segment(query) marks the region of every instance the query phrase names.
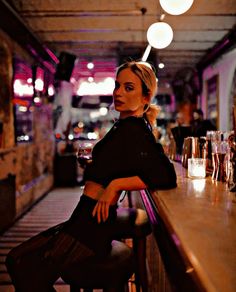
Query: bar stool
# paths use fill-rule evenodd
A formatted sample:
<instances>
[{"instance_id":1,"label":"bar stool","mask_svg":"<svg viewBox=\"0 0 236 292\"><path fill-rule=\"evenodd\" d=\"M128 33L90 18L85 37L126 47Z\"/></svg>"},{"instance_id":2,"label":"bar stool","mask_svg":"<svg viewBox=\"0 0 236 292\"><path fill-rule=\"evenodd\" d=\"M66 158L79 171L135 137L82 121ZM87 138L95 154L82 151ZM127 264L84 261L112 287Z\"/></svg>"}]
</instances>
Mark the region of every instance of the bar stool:
<instances>
[{"instance_id":1,"label":"bar stool","mask_svg":"<svg viewBox=\"0 0 236 292\"><path fill-rule=\"evenodd\" d=\"M148 278L146 262L146 238L151 232L151 227L146 212L143 210L138 208L122 207L117 208L117 218L114 227L115 239L132 239L132 243L133 247L135 262L135 279L136 291L139 292L141 287L142 292L148 292Z\"/></svg>"},{"instance_id":2,"label":"bar stool","mask_svg":"<svg viewBox=\"0 0 236 292\"><path fill-rule=\"evenodd\" d=\"M125 244L125 243L114 240L112 242L112 248L108 256L103 259L99 259L92 257L86 260L78 265L75 265L65 271L61 277L65 283L70 284L70 292L79 292L81 288L86 292L90 292L94 289L102 289L107 292L128 292L127 282L132 275L134 271L134 260L133 253L132 249Z\"/></svg>"}]
</instances>

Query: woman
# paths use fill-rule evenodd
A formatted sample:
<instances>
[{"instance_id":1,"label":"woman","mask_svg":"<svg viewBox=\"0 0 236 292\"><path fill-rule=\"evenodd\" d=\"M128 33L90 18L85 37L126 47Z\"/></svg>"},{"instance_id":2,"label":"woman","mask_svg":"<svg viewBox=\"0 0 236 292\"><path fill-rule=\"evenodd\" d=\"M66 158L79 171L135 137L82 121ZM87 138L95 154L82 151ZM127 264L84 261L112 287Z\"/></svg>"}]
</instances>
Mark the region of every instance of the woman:
<instances>
[{"instance_id":1,"label":"woman","mask_svg":"<svg viewBox=\"0 0 236 292\"><path fill-rule=\"evenodd\" d=\"M123 190L138 190L146 188L155 189L176 187L176 175L172 164L165 155L160 144L156 143L155 138L152 132L151 124L155 124L158 109L154 105L150 105L152 97L155 95L157 87L156 76L149 63L131 61L121 65L117 71L114 93L113 92L115 109L120 113L120 118L111 129L94 147L92 154L92 162L86 167L84 192L70 219L58 227L54 227L42 233L45 237L53 233L54 242L50 244L46 243L35 247L35 237L31 239L30 244L26 242L12 250L7 257L7 266L13 282L18 292L39 291L52 291L54 282L69 265L83 260L90 256L102 257L109 252L112 240L116 235L115 225L117 204L120 195Z\"/></svg>"}]
</instances>

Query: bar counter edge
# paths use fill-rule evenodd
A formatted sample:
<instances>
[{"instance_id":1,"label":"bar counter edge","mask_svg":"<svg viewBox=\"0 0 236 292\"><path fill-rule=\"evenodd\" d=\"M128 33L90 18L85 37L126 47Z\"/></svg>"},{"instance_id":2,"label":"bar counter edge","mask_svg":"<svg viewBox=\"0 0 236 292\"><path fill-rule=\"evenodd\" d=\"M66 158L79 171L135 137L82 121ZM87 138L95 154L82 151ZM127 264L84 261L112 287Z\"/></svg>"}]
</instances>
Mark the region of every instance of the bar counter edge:
<instances>
[{"instance_id":1,"label":"bar counter edge","mask_svg":"<svg viewBox=\"0 0 236 292\"><path fill-rule=\"evenodd\" d=\"M187 171L180 163L174 162L177 176L177 188L168 190L160 190L153 192L144 189L140 193L144 206L147 212L158 247L168 276L172 287L174 291L221 291L228 292L235 291L236 283L236 232L234 232L236 225L236 200L235 193L229 192L226 183L212 181L210 176L204 179L191 179L187 177Z\"/></svg>"}]
</instances>

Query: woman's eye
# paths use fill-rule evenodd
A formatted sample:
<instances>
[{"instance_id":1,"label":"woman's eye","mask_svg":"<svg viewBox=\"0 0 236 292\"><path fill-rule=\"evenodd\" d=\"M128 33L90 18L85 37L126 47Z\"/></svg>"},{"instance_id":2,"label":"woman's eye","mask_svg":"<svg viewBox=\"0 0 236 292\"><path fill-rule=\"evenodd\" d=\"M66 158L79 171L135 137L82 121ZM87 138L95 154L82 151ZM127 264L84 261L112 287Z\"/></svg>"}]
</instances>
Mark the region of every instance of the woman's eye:
<instances>
[{"instance_id":1,"label":"woman's eye","mask_svg":"<svg viewBox=\"0 0 236 292\"><path fill-rule=\"evenodd\" d=\"M131 86L127 86L125 87L126 91L132 91L133 89L133 87Z\"/></svg>"}]
</instances>

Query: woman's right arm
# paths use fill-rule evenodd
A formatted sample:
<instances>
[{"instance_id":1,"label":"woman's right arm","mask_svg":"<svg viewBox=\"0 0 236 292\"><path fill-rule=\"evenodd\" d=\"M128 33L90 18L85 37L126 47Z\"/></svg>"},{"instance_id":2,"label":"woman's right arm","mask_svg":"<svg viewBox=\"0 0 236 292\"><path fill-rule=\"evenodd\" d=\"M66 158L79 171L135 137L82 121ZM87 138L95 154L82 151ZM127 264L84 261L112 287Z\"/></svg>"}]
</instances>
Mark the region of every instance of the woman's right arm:
<instances>
[{"instance_id":1,"label":"woman's right arm","mask_svg":"<svg viewBox=\"0 0 236 292\"><path fill-rule=\"evenodd\" d=\"M119 178L112 180L109 184L103 191L92 213L94 217L97 216L97 220L99 224L102 220L104 223L107 219L109 215L109 206L112 205L116 204L119 198L122 191L124 190L128 191L129 190L140 190L145 188L148 186L137 176L133 176L131 177Z\"/></svg>"}]
</instances>

